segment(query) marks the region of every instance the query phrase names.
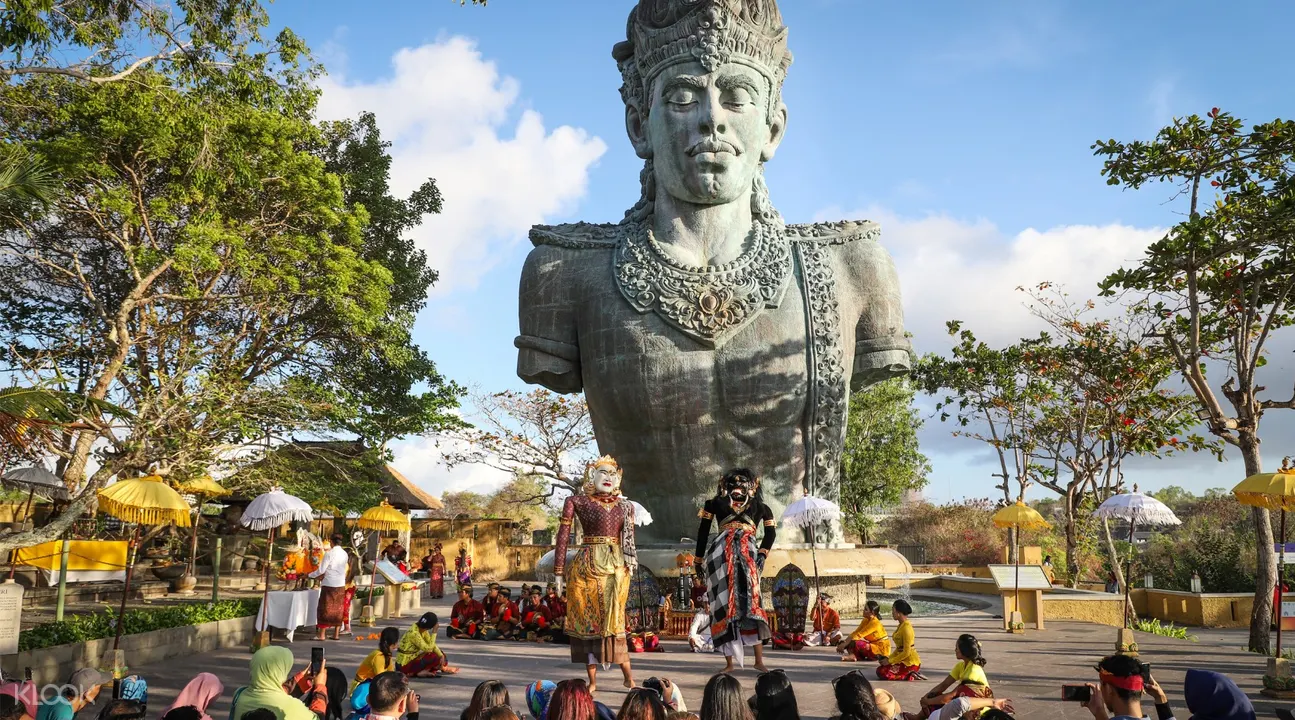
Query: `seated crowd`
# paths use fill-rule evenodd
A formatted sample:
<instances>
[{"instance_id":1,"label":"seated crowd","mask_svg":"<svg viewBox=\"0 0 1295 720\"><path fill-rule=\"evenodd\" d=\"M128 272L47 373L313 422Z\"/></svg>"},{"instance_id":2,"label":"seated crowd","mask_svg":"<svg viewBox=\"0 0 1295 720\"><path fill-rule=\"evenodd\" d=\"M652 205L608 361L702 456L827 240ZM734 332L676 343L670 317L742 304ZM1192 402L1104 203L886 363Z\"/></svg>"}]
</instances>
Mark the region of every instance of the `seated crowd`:
<instances>
[{"instance_id":1,"label":"seated crowd","mask_svg":"<svg viewBox=\"0 0 1295 720\"><path fill-rule=\"evenodd\" d=\"M322 661L320 668L295 670L293 652L280 646L263 647L252 656L248 684L232 691L230 720L418 720L420 696L410 688L410 678L429 678L456 671L436 642L438 617L429 611L404 632L388 627L352 677ZM709 679L696 712L690 710L677 683L655 676L630 691L617 711L595 700L584 680L539 680L526 685L519 699L533 720L800 720L800 712L792 682L783 670L760 673L749 697L736 677L722 672ZM893 694L877 686L863 670L853 670L831 681L837 711L832 720L1009 720L1014 710L1012 699L994 697L979 640L966 633L955 640L952 654L956 662L947 676L921 697L917 707L905 713ZM1132 720L1146 717L1144 698L1149 698L1157 720L1169 720L1175 716L1165 693L1139 658L1115 654L1097 662L1095 682L1067 686L1071 701L1082 703L1095 720ZM201 673L185 686L173 703L156 715L148 713L148 683L135 676L114 683L112 699L100 704L97 720L214 720L207 711L226 689L212 673ZM96 699L111 677L97 670L83 669L73 674L58 696L40 698L32 682L0 684L0 720L71 720ZM893 641L877 632L879 609L871 602L860 628L839 645L846 661L877 660L876 676L882 680L921 680L920 661L912 649L911 624L905 632L910 607L901 600L895 603L900 626ZM1213 671L1189 670L1184 683L1184 695L1192 720L1254 720L1256 714L1249 700L1229 678ZM520 720L505 681L491 680L479 684L459 720ZM503 593L496 594L498 604L509 602Z\"/></svg>"},{"instance_id":2,"label":"seated crowd","mask_svg":"<svg viewBox=\"0 0 1295 720\"><path fill-rule=\"evenodd\" d=\"M488 587L486 596L479 601L474 598L472 585L461 585L458 592L458 600L452 608L449 625L446 629L446 637L452 639L509 640L540 642L562 642L567 639L562 629L566 613L565 601L552 583L545 591L538 584L531 586L523 585L519 601L513 601L510 589L493 582Z\"/></svg>"}]
</instances>

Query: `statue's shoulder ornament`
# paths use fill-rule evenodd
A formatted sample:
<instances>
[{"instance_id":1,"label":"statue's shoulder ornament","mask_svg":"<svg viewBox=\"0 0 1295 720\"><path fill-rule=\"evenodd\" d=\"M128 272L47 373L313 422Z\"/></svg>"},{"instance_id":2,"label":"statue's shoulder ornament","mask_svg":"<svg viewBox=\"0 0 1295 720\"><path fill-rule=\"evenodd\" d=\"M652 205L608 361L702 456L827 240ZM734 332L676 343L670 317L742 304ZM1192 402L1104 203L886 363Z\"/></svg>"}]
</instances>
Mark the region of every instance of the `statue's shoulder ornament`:
<instances>
[{"instance_id":1,"label":"statue's shoulder ornament","mask_svg":"<svg viewBox=\"0 0 1295 720\"><path fill-rule=\"evenodd\" d=\"M537 225L532 227L529 237L535 247L548 246L577 250L613 249L624 232L623 225L611 223L593 223L579 222L559 225Z\"/></svg>"},{"instance_id":2,"label":"statue's shoulder ornament","mask_svg":"<svg viewBox=\"0 0 1295 720\"><path fill-rule=\"evenodd\" d=\"M787 238L791 241L807 244L833 246L844 245L861 240L876 242L880 236L880 225L871 221L847 221L824 222L786 225Z\"/></svg>"}]
</instances>

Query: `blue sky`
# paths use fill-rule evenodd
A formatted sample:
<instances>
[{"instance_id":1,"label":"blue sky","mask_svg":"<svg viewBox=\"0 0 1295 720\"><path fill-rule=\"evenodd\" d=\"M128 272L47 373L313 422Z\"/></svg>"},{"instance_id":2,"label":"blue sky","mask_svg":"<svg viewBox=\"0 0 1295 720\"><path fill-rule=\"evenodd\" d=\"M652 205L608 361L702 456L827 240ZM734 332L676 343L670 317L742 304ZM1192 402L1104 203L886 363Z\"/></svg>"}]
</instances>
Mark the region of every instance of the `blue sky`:
<instances>
[{"instance_id":1,"label":"blue sky","mask_svg":"<svg viewBox=\"0 0 1295 720\"><path fill-rule=\"evenodd\" d=\"M1036 327L1012 288L1045 280L1063 282L1074 295L1092 295L1094 281L1138 252L1177 216L1167 187L1128 193L1106 186L1089 147L1096 138L1147 138L1173 117L1220 107L1255 121L1293 114L1286 29L1295 24L1295 7L1287 3L1118 2L1056 3L961 2L879 3L856 0L782 0L795 60L783 93L791 116L786 140L766 172L774 203L789 221L867 217L883 222L883 241L899 262L910 328L920 351L944 350L943 321L963 318L980 334L1006 343ZM615 221L636 198L639 163L627 144L611 45L622 38L630 0L492 0L488 8L462 7L450 0L356 3L351 0L280 0L269 7L273 21L303 35L329 70L320 111L327 117L373 110L394 146L396 186L407 191L429 175L440 181L447 208L415 234L444 275L418 323L418 339L449 377L490 390L521 386L514 376L517 280L530 223L574 220ZM974 441L948 438L948 428L931 419L922 438L935 467L929 497L990 496L990 471ZM397 465L433 492L487 486L494 478L483 470L444 471L431 440L413 440L397 445ZM1143 488L1175 483L1196 489L1233 484L1241 472L1239 459L1221 467L1206 459L1173 460L1137 468ZM1291 437L1295 423L1274 417L1265 435ZM1278 345L1292 347L1289 330Z\"/></svg>"}]
</instances>

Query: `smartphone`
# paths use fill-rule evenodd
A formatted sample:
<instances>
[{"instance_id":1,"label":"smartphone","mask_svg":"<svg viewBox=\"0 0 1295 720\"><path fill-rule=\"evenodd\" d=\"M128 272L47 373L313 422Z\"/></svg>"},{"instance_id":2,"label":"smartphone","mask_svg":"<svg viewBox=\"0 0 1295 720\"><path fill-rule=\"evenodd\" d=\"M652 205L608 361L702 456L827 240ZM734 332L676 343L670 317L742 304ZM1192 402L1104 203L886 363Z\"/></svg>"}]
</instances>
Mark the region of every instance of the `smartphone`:
<instances>
[{"instance_id":1,"label":"smartphone","mask_svg":"<svg viewBox=\"0 0 1295 720\"><path fill-rule=\"evenodd\" d=\"M1151 681L1151 675L1152 665L1149 663L1142 663L1142 669L1141 676L1145 684L1149 684Z\"/></svg>"},{"instance_id":2,"label":"smartphone","mask_svg":"<svg viewBox=\"0 0 1295 720\"><path fill-rule=\"evenodd\" d=\"M121 698L121 679L114 679L112 686L112 699L116 700Z\"/></svg>"},{"instance_id":3,"label":"smartphone","mask_svg":"<svg viewBox=\"0 0 1295 720\"><path fill-rule=\"evenodd\" d=\"M1062 701L1070 701L1087 704L1091 698L1091 688L1085 684L1080 684L1072 685L1068 684L1062 686Z\"/></svg>"},{"instance_id":4,"label":"smartphone","mask_svg":"<svg viewBox=\"0 0 1295 720\"><path fill-rule=\"evenodd\" d=\"M24 668L24 680L27 682L33 682L33 673L32 668L28 666Z\"/></svg>"},{"instance_id":5,"label":"smartphone","mask_svg":"<svg viewBox=\"0 0 1295 720\"><path fill-rule=\"evenodd\" d=\"M324 647L312 647L311 652L310 674L313 676L319 674L324 658Z\"/></svg>"}]
</instances>

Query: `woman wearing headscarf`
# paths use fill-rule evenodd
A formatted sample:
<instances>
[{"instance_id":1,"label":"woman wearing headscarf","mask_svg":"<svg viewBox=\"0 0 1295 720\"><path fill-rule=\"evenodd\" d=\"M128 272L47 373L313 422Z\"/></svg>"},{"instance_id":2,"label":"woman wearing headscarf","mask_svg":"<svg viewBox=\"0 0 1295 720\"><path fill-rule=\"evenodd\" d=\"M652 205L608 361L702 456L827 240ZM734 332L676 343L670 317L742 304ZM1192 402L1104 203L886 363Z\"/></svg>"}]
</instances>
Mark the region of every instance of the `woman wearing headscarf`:
<instances>
[{"instance_id":1,"label":"woman wearing headscarf","mask_svg":"<svg viewBox=\"0 0 1295 720\"><path fill-rule=\"evenodd\" d=\"M1192 720L1255 720L1256 714L1253 706L1247 697L1231 679L1217 672L1193 669L1187 671L1184 683L1184 695Z\"/></svg>"},{"instance_id":2,"label":"woman wearing headscarf","mask_svg":"<svg viewBox=\"0 0 1295 720\"><path fill-rule=\"evenodd\" d=\"M215 674L203 672L199 674L182 689L175 702L163 711L163 719L173 710L188 707L195 708L202 720L212 720L207 711L209 705L223 694L223 684Z\"/></svg>"},{"instance_id":3,"label":"woman wearing headscarf","mask_svg":"<svg viewBox=\"0 0 1295 720\"><path fill-rule=\"evenodd\" d=\"M553 692L556 688L556 684L547 680L539 680L528 685L525 692L525 701L530 714L533 720L546 720L546 714L548 705Z\"/></svg>"},{"instance_id":4,"label":"woman wearing headscarf","mask_svg":"<svg viewBox=\"0 0 1295 720\"><path fill-rule=\"evenodd\" d=\"M292 674L293 656L289 649L278 646L266 646L255 652L250 663L250 681L248 686L239 689L234 696L232 717L241 718L249 711L263 708L272 711L278 720L317 720L327 714L329 700L327 692L327 670L323 662L314 678L301 678L301 684L308 684L306 694L300 699L294 698L290 693L294 678Z\"/></svg>"}]
</instances>

